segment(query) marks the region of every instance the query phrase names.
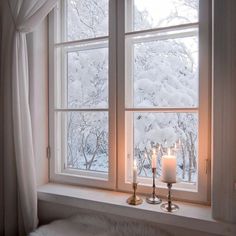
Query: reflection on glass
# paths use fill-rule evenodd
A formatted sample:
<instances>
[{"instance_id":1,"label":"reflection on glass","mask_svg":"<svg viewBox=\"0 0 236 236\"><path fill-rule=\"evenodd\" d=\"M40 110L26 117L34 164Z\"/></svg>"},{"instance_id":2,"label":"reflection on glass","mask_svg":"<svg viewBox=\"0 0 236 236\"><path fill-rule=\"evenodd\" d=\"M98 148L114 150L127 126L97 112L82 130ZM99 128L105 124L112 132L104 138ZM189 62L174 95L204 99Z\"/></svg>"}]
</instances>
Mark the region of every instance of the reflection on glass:
<instances>
[{"instance_id":1,"label":"reflection on glass","mask_svg":"<svg viewBox=\"0 0 236 236\"><path fill-rule=\"evenodd\" d=\"M156 149L156 153L158 153L157 164L157 172L158 176L161 176L161 156L167 153L168 148L171 148L172 152L177 156L177 176L184 182L196 183L197 179L198 146L198 117L197 113L149 113L142 112L133 114L134 150L134 155L138 162L138 175L142 177L152 177L151 166L151 157L153 149Z\"/></svg>"},{"instance_id":2,"label":"reflection on glass","mask_svg":"<svg viewBox=\"0 0 236 236\"><path fill-rule=\"evenodd\" d=\"M64 118L67 132L67 144L66 142L67 150L67 168L83 170L91 171L108 172L108 112L66 112L61 114Z\"/></svg>"}]
</instances>

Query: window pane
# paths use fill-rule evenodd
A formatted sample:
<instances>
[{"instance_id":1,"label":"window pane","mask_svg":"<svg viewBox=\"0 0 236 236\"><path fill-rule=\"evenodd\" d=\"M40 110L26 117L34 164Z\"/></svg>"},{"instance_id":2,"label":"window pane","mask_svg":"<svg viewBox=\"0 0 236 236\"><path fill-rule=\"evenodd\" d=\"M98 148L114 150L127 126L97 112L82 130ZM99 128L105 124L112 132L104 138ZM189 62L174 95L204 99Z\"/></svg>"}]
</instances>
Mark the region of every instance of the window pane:
<instances>
[{"instance_id":1,"label":"window pane","mask_svg":"<svg viewBox=\"0 0 236 236\"><path fill-rule=\"evenodd\" d=\"M108 0L67 0L67 4L66 13L67 18L66 41L70 41L89 38L93 38L101 36L108 36L108 6L109 8Z\"/></svg>"},{"instance_id":2,"label":"window pane","mask_svg":"<svg viewBox=\"0 0 236 236\"><path fill-rule=\"evenodd\" d=\"M62 139L67 137L65 148L66 150L66 168L84 170L91 171L108 172L108 112L62 112L62 126L64 123L65 129L65 136L62 135Z\"/></svg>"},{"instance_id":3,"label":"window pane","mask_svg":"<svg viewBox=\"0 0 236 236\"><path fill-rule=\"evenodd\" d=\"M67 78L68 82L67 87L67 104L68 108L108 108L108 48L86 49L80 49L68 52L67 55L67 63L68 67L67 72Z\"/></svg>"},{"instance_id":4,"label":"window pane","mask_svg":"<svg viewBox=\"0 0 236 236\"><path fill-rule=\"evenodd\" d=\"M183 24L197 22L198 18L199 0L141 0L134 0L133 11L133 23L130 28L135 31L161 27L165 27L170 26ZM127 12L129 15L130 11Z\"/></svg>"},{"instance_id":5,"label":"window pane","mask_svg":"<svg viewBox=\"0 0 236 236\"><path fill-rule=\"evenodd\" d=\"M127 64L133 64L133 72L127 80L133 80L130 86L130 93L133 94L133 105L131 100L126 102L130 106L147 108L148 107L198 107L198 39L197 35L192 37L187 37L181 38L150 41L130 44L133 49L133 59Z\"/></svg>"},{"instance_id":6,"label":"window pane","mask_svg":"<svg viewBox=\"0 0 236 236\"><path fill-rule=\"evenodd\" d=\"M141 113L133 113L133 131L134 135L133 148L134 157L137 159L139 175L141 177L152 177L151 166L151 156L153 148L156 148L156 152L158 153L157 165L157 175L161 176L161 156L167 152L167 148L172 148L172 149L177 157L177 175L182 181L187 182L195 183L197 179L198 144L198 117L197 113ZM158 146L161 145L160 151L158 152Z\"/></svg>"}]
</instances>

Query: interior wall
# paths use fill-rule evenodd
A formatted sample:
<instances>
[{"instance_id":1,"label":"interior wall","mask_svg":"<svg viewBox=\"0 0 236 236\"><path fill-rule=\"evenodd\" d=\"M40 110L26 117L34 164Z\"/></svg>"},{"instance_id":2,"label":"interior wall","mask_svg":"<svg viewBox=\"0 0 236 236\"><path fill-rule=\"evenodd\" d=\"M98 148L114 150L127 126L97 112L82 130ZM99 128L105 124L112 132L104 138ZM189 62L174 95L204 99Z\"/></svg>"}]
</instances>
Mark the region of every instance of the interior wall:
<instances>
[{"instance_id":1,"label":"interior wall","mask_svg":"<svg viewBox=\"0 0 236 236\"><path fill-rule=\"evenodd\" d=\"M236 155L235 157L236 149L236 107L235 103L236 99L236 29L235 25L236 21L236 0L214 0L214 28L213 69L213 151L213 160L212 195L213 217L216 219L236 224Z\"/></svg>"},{"instance_id":2,"label":"interior wall","mask_svg":"<svg viewBox=\"0 0 236 236\"><path fill-rule=\"evenodd\" d=\"M0 47L0 235L4 234L3 233L3 193L3 114L3 100L2 93L3 95L2 88L3 90L2 84L1 71L1 63L2 53L1 46ZM0 45L1 45L2 33L2 28L1 30L2 22L2 16L1 12L2 6L2 1L0 1Z\"/></svg>"},{"instance_id":3,"label":"interior wall","mask_svg":"<svg viewBox=\"0 0 236 236\"><path fill-rule=\"evenodd\" d=\"M95 211L90 211L73 207L52 203L51 202L39 201L39 220L41 225L43 224L47 224L54 220L62 219L78 214L80 215L87 214L97 215L98 216L103 214ZM170 233L171 236L214 236L213 234L205 233L206 232L195 231L183 228L167 225L145 223L140 221L137 221L141 224L149 224L155 227L157 227L166 231ZM118 220L124 220L128 221L133 219L131 219L107 214L106 215L114 218Z\"/></svg>"}]
</instances>

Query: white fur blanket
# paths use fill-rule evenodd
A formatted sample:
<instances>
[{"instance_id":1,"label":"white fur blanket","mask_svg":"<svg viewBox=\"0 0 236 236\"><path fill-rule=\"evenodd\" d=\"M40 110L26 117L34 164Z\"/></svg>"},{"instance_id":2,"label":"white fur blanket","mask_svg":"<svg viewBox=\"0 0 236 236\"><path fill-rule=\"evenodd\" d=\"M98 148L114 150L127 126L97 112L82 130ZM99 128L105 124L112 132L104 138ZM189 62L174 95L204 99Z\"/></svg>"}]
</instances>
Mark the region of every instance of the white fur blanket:
<instances>
[{"instance_id":1,"label":"white fur blanket","mask_svg":"<svg viewBox=\"0 0 236 236\"><path fill-rule=\"evenodd\" d=\"M122 220L118 220L104 216L82 215L84 216L78 215L80 216L75 216L68 219L55 221L47 225L42 226L28 236L90 236L94 235L101 236L168 236L169 234L160 229L144 223L141 224L137 222L133 221Z\"/></svg>"}]
</instances>

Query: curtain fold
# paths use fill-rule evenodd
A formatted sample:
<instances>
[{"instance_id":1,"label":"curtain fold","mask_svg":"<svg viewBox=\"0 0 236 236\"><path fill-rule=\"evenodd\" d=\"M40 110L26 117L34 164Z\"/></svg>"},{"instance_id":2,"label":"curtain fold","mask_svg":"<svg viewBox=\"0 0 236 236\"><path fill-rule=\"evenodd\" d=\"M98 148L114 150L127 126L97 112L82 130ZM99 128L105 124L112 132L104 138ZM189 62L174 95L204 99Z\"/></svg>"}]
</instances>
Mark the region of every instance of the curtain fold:
<instances>
[{"instance_id":1,"label":"curtain fold","mask_svg":"<svg viewBox=\"0 0 236 236\"><path fill-rule=\"evenodd\" d=\"M3 174L4 200L4 222L5 226L4 235L18 235L21 228L26 234L33 230L37 227L37 203L36 176L32 134L31 117L29 103L29 80L28 59L26 39L26 34L32 31L47 15L57 2L57 0L5 0L1 9L3 17L1 29L2 36L1 45L1 89L3 94L1 104L1 109L3 112L3 125L4 123L3 137L4 141L3 146L3 164L4 170Z\"/></svg>"}]
</instances>

